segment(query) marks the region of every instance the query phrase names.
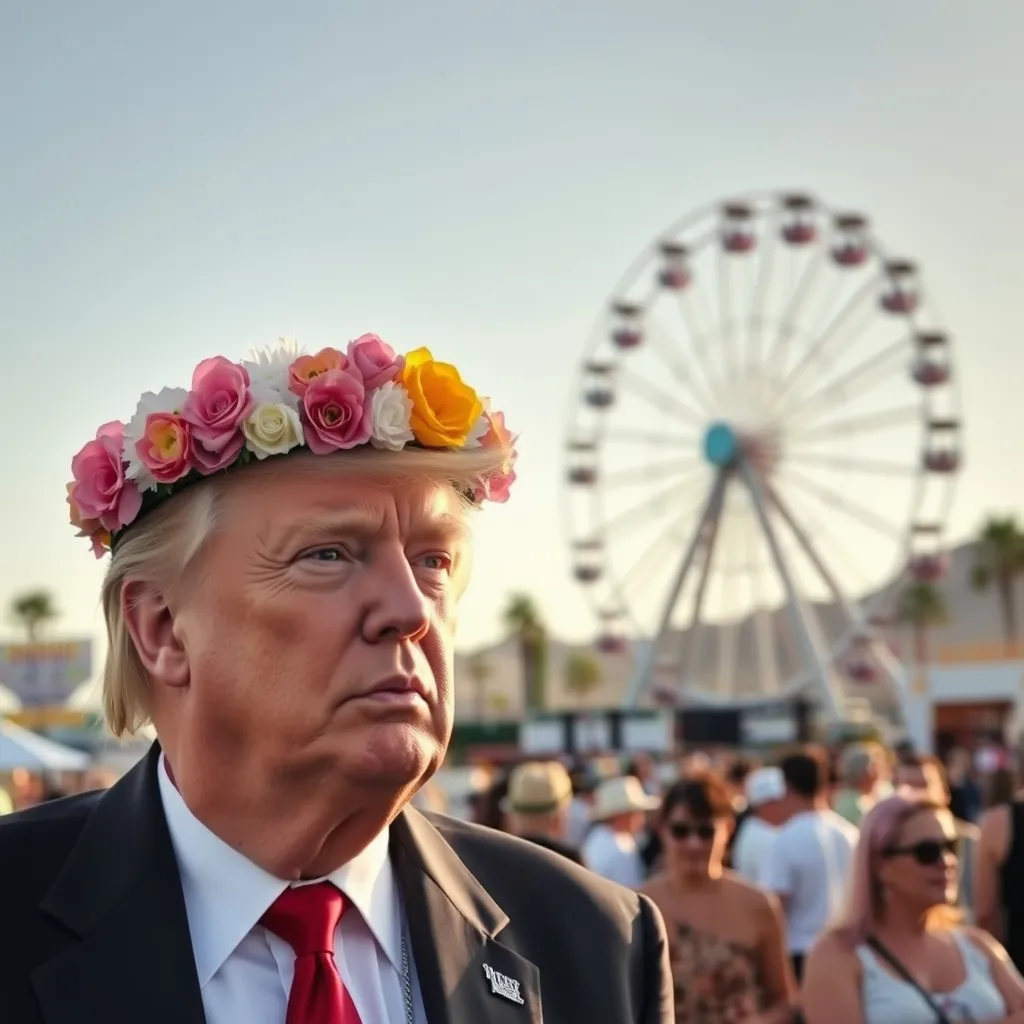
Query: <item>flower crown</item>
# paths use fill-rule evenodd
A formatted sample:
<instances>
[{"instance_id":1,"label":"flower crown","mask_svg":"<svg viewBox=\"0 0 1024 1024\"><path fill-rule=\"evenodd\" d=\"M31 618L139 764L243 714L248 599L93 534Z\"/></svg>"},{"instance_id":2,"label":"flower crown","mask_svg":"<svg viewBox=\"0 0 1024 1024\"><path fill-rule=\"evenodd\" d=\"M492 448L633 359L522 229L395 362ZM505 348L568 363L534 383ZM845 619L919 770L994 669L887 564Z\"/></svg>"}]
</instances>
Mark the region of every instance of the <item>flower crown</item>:
<instances>
[{"instance_id":1,"label":"flower crown","mask_svg":"<svg viewBox=\"0 0 1024 1024\"><path fill-rule=\"evenodd\" d=\"M67 485L71 521L99 559L138 516L195 482L216 473L303 448L319 456L365 446L398 452L406 447L441 450L501 447L509 453L501 469L475 483L472 500L505 502L515 476L513 439L499 413L462 380L455 366L435 361L428 349L422 347L402 357L376 335L366 334L352 341L345 352L329 347L309 356L285 341L238 364L219 356L202 361L193 372L191 390L165 388L158 393L145 392L127 426L118 421L104 424L72 460L72 482Z\"/></svg>"}]
</instances>

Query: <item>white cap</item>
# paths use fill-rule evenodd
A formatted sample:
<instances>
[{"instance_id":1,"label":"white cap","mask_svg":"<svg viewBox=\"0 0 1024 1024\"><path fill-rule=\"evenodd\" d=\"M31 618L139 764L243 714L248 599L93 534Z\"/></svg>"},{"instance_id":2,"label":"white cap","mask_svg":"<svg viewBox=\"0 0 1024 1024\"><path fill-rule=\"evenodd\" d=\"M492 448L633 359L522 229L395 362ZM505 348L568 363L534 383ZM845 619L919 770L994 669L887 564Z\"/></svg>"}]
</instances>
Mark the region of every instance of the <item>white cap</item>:
<instances>
[{"instance_id":1,"label":"white cap","mask_svg":"<svg viewBox=\"0 0 1024 1024\"><path fill-rule=\"evenodd\" d=\"M786 794L786 786L782 771L777 767L766 767L755 770L748 776L745 787L747 802L750 807L755 808L771 801L782 799Z\"/></svg>"}]
</instances>

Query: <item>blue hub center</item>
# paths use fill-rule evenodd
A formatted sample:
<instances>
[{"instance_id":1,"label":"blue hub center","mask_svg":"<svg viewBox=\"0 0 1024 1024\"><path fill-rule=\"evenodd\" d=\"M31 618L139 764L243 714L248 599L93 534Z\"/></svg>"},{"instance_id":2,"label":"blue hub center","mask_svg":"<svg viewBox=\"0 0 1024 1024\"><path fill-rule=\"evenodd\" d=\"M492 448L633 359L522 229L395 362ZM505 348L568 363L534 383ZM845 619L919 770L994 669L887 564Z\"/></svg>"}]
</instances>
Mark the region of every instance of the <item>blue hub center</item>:
<instances>
[{"instance_id":1,"label":"blue hub center","mask_svg":"<svg viewBox=\"0 0 1024 1024\"><path fill-rule=\"evenodd\" d=\"M739 445L733 429L727 424L720 422L712 424L707 430L704 439L704 455L708 462L717 467L724 468L734 464L739 454Z\"/></svg>"}]
</instances>

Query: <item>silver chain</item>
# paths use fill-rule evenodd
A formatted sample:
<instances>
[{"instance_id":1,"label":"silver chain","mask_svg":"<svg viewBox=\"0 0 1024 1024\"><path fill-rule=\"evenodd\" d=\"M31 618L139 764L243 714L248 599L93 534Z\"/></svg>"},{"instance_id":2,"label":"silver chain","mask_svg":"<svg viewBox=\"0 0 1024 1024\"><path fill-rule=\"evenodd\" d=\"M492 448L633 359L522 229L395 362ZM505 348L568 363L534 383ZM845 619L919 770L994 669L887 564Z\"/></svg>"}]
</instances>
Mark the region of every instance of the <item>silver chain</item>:
<instances>
[{"instance_id":1,"label":"silver chain","mask_svg":"<svg viewBox=\"0 0 1024 1024\"><path fill-rule=\"evenodd\" d=\"M407 938L407 926L403 920L401 936L401 970L406 1024L415 1024L414 1014L413 997L410 962Z\"/></svg>"}]
</instances>

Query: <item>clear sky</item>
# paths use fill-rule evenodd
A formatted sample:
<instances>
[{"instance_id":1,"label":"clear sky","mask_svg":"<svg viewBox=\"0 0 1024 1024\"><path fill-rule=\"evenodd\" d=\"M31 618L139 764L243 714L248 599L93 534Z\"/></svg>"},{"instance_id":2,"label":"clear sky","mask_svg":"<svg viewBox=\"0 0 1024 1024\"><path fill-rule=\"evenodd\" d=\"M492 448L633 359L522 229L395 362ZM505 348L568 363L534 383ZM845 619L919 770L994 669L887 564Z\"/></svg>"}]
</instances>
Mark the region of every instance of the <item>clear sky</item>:
<instances>
[{"instance_id":1,"label":"clear sky","mask_svg":"<svg viewBox=\"0 0 1024 1024\"><path fill-rule=\"evenodd\" d=\"M854 5L810 0L679 2L329 2L53 3L0 6L0 348L7 433L0 450L0 601L25 587L51 587L59 596L63 633L98 632L97 595L102 569L66 526L63 496L71 454L107 419L130 417L140 391L185 384L196 361L218 352L235 358L284 334L319 348L373 330L403 349L427 344L498 401L521 436L520 480L509 505L488 511L481 525L476 579L462 614L465 646L494 640L508 591L531 591L556 630L576 639L593 634L593 620L571 576L560 520L562 453L573 379L590 327L623 270L652 237L688 209L733 192L797 187L869 213L888 249L916 257L955 341L966 423L967 461L951 523L953 536L969 534L987 510L1024 508L1024 478L1018 460L1024 356L1021 282L1024 76L1019 55L1024 8L995 0L870 0Z\"/></svg>"}]
</instances>

